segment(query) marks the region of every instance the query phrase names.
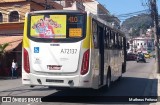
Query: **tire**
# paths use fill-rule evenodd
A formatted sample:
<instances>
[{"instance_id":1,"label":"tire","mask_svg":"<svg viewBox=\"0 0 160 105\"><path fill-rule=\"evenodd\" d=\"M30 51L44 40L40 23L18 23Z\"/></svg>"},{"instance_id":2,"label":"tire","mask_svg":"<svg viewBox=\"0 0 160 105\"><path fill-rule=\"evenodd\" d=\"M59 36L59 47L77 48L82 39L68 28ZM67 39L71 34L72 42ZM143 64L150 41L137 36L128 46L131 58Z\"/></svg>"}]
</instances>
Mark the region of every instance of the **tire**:
<instances>
[{"instance_id":1,"label":"tire","mask_svg":"<svg viewBox=\"0 0 160 105\"><path fill-rule=\"evenodd\" d=\"M107 73L106 86L108 88L110 88L111 84L111 76L110 72Z\"/></svg>"},{"instance_id":2,"label":"tire","mask_svg":"<svg viewBox=\"0 0 160 105\"><path fill-rule=\"evenodd\" d=\"M125 73L126 71L126 64L122 63L122 71L120 72Z\"/></svg>"},{"instance_id":3,"label":"tire","mask_svg":"<svg viewBox=\"0 0 160 105\"><path fill-rule=\"evenodd\" d=\"M118 78L116 81L118 81L118 82L122 79L122 75L119 77Z\"/></svg>"},{"instance_id":4,"label":"tire","mask_svg":"<svg viewBox=\"0 0 160 105\"><path fill-rule=\"evenodd\" d=\"M121 74L117 81L120 81L121 80L124 69L125 69L123 64L122 63L122 67ZM127 70L125 70L125 71L126 71Z\"/></svg>"}]
</instances>

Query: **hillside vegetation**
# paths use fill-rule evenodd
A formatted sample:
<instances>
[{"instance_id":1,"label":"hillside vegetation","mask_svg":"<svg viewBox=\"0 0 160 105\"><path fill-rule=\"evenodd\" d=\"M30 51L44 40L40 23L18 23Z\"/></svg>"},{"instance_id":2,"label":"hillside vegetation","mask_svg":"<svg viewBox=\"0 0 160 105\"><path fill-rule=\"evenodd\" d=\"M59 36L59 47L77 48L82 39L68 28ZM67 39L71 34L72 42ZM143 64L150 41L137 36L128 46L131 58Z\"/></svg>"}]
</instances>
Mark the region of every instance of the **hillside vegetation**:
<instances>
[{"instance_id":1,"label":"hillside vegetation","mask_svg":"<svg viewBox=\"0 0 160 105\"><path fill-rule=\"evenodd\" d=\"M141 15L131 17L127 19L122 23L121 28L123 30L128 30L128 33L130 30L130 33L134 36L139 36L140 34L140 29L142 34L146 32L146 30L152 26L153 26L153 24L151 16L147 14L139 14Z\"/></svg>"}]
</instances>

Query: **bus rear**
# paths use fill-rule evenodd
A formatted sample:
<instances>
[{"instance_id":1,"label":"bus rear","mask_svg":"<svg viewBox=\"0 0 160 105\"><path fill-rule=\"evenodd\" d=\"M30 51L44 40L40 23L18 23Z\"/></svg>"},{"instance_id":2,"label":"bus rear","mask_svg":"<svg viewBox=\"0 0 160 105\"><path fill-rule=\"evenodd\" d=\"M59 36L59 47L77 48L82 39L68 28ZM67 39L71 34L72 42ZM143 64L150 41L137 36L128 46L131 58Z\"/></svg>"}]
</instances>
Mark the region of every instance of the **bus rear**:
<instances>
[{"instance_id":1,"label":"bus rear","mask_svg":"<svg viewBox=\"0 0 160 105\"><path fill-rule=\"evenodd\" d=\"M86 22L87 24L87 13L83 13L76 11L62 11L40 11L36 12L32 12L26 14L24 30L22 56L22 83L26 85L35 86L39 85L46 86L70 87L83 87L87 88L91 87L91 73L89 73L90 43L89 38L86 34L87 27Z\"/></svg>"}]
</instances>

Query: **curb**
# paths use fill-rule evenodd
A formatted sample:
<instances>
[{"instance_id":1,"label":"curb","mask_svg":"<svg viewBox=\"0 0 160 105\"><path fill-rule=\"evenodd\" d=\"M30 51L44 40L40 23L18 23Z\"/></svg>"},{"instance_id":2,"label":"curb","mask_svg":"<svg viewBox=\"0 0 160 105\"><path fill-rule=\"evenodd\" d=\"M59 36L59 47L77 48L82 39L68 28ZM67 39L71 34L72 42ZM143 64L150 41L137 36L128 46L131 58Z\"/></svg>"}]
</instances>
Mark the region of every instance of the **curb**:
<instances>
[{"instance_id":1,"label":"curb","mask_svg":"<svg viewBox=\"0 0 160 105\"><path fill-rule=\"evenodd\" d=\"M154 91L154 89L157 89L157 94L155 94L159 97L160 95L160 74L157 73L156 66L156 61L154 64L155 76L154 76L156 80L157 78L157 83L152 84L155 85L151 87L153 87L152 91ZM158 99L159 100L155 103L151 103L150 105L160 105L159 98Z\"/></svg>"},{"instance_id":2,"label":"curb","mask_svg":"<svg viewBox=\"0 0 160 105\"><path fill-rule=\"evenodd\" d=\"M157 74L158 84L158 96L160 96L160 74Z\"/></svg>"},{"instance_id":3,"label":"curb","mask_svg":"<svg viewBox=\"0 0 160 105\"><path fill-rule=\"evenodd\" d=\"M12 77L0 77L0 79L10 79Z\"/></svg>"},{"instance_id":4,"label":"curb","mask_svg":"<svg viewBox=\"0 0 160 105\"><path fill-rule=\"evenodd\" d=\"M158 101L155 103L149 105L160 105L159 99L160 93L160 74L156 74L156 79L158 80L157 85L157 91Z\"/></svg>"},{"instance_id":5,"label":"curb","mask_svg":"<svg viewBox=\"0 0 160 105\"><path fill-rule=\"evenodd\" d=\"M152 66L153 70L149 79L154 79L153 84L152 82L151 90L152 88L151 92L151 96L157 96L158 95L158 86L157 88L158 84L158 81L155 81L155 79L157 79L156 67L156 63L154 63L153 68ZM156 89L157 91L155 91Z\"/></svg>"},{"instance_id":6,"label":"curb","mask_svg":"<svg viewBox=\"0 0 160 105\"><path fill-rule=\"evenodd\" d=\"M0 77L0 80L11 80L11 77ZM16 77L13 77L13 79L17 79ZM21 78L23 77L18 77L18 80L20 78Z\"/></svg>"},{"instance_id":7,"label":"curb","mask_svg":"<svg viewBox=\"0 0 160 105\"><path fill-rule=\"evenodd\" d=\"M154 64L152 68L154 69L152 69L153 71L151 75L151 78L149 79L155 79L158 81L153 81L151 88L152 86L151 90L152 88L151 92L151 96L160 96L160 76L157 72L156 67L156 62L154 62ZM158 101L156 102L151 103L148 105L160 105L160 102ZM156 90L158 91L155 91ZM157 98L157 100L158 100L158 99Z\"/></svg>"}]
</instances>

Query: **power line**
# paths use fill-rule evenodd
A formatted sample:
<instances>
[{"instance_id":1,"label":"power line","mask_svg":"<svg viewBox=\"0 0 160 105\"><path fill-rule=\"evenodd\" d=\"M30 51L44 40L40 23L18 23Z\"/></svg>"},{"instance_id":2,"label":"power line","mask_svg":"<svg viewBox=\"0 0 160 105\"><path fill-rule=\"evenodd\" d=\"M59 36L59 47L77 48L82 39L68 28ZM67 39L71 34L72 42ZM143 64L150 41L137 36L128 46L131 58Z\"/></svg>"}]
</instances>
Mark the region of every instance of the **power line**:
<instances>
[{"instance_id":1,"label":"power line","mask_svg":"<svg viewBox=\"0 0 160 105\"><path fill-rule=\"evenodd\" d=\"M144 10L143 10L130 13L123 14L117 15L116 16L120 17L124 17L130 15L136 15L142 13L148 12L150 10L148 9Z\"/></svg>"},{"instance_id":2,"label":"power line","mask_svg":"<svg viewBox=\"0 0 160 105\"><path fill-rule=\"evenodd\" d=\"M125 18L133 16L140 14L145 13L149 14L147 13L149 13L149 9L147 7L147 9L135 12L123 14L115 15L115 16L119 18L124 17L124 18L127 17ZM140 3L142 3L144 7L148 6L148 4L146 0L145 1L141 0L140 1Z\"/></svg>"},{"instance_id":3,"label":"power line","mask_svg":"<svg viewBox=\"0 0 160 105\"><path fill-rule=\"evenodd\" d=\"M118 19L122 20L126 20L125 19L121 19L120 18L125 18L134 16L140 14L145 13L149 13L149 9L145 9L145 10L138 11L130 13L122 14L111 16L108 16L109 15L107 14L96 14L99 15L105 15L109 17L106 18L118 18ZM85 3L89 8L90 6L90 10L94 12L97 12L97 10L94 10L96 9L92 7L86 3Z\"/></svg>"},{"instance_id":4,"label":"power line","mask_svg":"<svg viewBox=\"0 0 160 105\"><path fill-rule=\"evenodd\" d=\"M149 5L148 2L149 1L145 0L146 1L140 0L140 2L144 8L145 10L147 6L148 9Z\"/></svg>"}]
</instances>

